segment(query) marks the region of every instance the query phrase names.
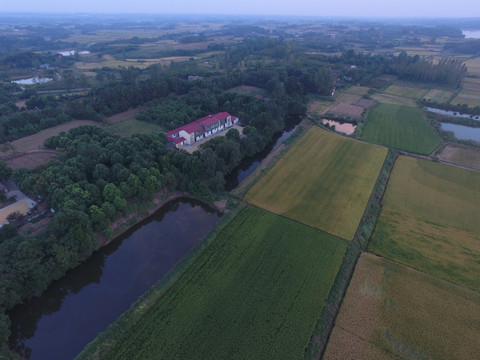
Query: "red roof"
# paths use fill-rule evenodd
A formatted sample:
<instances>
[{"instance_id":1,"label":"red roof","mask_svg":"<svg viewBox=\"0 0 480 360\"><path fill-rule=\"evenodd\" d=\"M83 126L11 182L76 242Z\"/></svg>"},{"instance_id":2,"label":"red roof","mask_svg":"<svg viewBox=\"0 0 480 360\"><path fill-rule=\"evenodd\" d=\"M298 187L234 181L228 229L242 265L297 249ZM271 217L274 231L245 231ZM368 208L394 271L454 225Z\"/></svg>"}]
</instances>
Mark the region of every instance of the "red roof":
<instances>
[{"instance_id":1,"label":"red roof","mask_svg":"<svg viewBox=\"0 0 480 360\"><path fill-rule=\"evenodd\" d=\"M179 133L180 129L179 127L178 129L176 129L169 131L166 133L167 137L171 137L171 136Z\"/></svg>"},{"instance_id":2,"label":"red roof","mask_svg":"<svg viewBox=\"0 0 480 360\"><path fill-rule=\"evenodd\" d=\"M216 118L220 120L225 119L230 116L232 116L227 112L221 112L219 113L218 113L214 115Z\"/></svg>"},{"instance_id":3,"label":"red roof","mask_svg":"<svg viewBox=\"0 0 480 360\"><path fill-rule=\"evenodd\" d=\"M167 132L166 134L169 138L173 135L177 134L182 130L190 134L194 133L194 132L203 130L202 126L208 126L216 123L221 120L225 119L229 116L232 116L227 112L221 112L216 114L207 116L180 127Z\"/></svg>"},{"instance_id":4,"label":"red roof","mask_svg":"<svg viewBox=\"0 0 480 360\"><path fill-rule=\"evenodd\" d=\"M195 122L192 122L181 127L179 130L183 130L189 134L191 134L197 131L199 131L203 130L202 126L199 124Z\"/></svg>"},{"instance_id":5,"label":"red roof","mask_svg":"<svg viewBox=\"0 0 480 360\"><path fill-rule=\"evenodd\" d=\"M178 144L185 141L186 139L183 137L175 138L169 137L168 140L175 143L176 144Z\"/></svg>"},{"instance_id":6,"label":"red roof","mask_svg":"<svg viewBox=\"0 0 480 360\"><path fill-rule=\"evenodd\" d=\"M197 120L196 119L196 123L201 124L204 126L208 126L216 123L220 121L214 116L216 115L209 115L205 117Z\"/></svg>"}]
</instances>

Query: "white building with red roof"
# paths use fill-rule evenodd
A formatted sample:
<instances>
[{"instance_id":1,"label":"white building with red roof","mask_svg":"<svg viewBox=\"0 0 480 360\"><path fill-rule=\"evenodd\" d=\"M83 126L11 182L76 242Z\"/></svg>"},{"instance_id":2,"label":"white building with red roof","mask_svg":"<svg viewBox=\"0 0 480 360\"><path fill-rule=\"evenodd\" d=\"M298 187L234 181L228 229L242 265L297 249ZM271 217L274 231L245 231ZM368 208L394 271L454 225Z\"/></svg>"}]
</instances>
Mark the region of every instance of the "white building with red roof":
<instances>
[{"instance_id":1,"label":"white building with red roof","mask_svg":"<svg viewBox=\"0 0 480 360\"><path fill-rule=\"evenodd\" d=\"M226 112L220 112L220 113L209 115L170 131L166 133L169 141L174 144L177 149L184 145L191 145L197 141L215 134L235 124L240 120L237 117L233 116Z\"/></svg>"}]
</instances>

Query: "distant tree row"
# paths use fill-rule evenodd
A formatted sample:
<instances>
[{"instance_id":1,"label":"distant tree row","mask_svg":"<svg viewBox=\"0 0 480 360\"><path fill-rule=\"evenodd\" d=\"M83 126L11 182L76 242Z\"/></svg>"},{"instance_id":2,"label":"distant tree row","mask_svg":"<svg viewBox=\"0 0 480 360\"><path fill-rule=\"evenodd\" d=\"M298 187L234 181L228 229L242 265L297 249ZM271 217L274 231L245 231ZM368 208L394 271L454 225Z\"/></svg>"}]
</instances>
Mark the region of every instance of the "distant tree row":
<instances>
[{"instance_id":1,"label":"distant tree row","mask_svg":"<svg viewBox=\"0 0 480 360\"><path fill-rule=\"evenodd\" d=\"M424 59L418 56L411 57L407 56L405 52L402 52L397 58L394 66L394 70L400 79L405 79L429 83L433 83L450 86L455 88L460 86L467 72L467 68L463 62L457 59L449 58L443 58L437 63L432 62L434 61Z\"/></svg>"}]
</instances>

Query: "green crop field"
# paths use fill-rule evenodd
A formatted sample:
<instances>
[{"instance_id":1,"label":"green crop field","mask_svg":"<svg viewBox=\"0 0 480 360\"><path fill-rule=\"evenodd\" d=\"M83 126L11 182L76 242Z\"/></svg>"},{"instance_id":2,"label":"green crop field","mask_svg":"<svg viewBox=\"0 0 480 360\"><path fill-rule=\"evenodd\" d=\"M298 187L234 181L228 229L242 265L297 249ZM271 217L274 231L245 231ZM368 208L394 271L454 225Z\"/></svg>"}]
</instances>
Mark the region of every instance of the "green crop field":
<instances>
[{"instance_id":1,"label":"green crop field","mask_svg":"<svg viewBox=\"0 0 480 360\"><path fill-rule=\"evenodd\" d=\"M410 87L391 85L386 89L385 88L385 93L398 96L417 99L423 97L427 90L423 89Z\"/></svg>"},{"instance_id":2,"label":"green crop field","mask_svg":"<svg viewBox=\"0 0 480 360\"><path fill-rule=\"evenodd\" d=\"M423 112L421 109L391 104L379 104L369 115L365 126L362 133L363 140L415 153L424 154L430 154L440 144L440 140L432 128L423 118Z\"/></svg>"},{"instance_id":3,"label":"green crop field","mask_svg":"<svg viewBox=\"0 0 480 360\"><path fill-rule=\"evenodd\" d=\"M405 157L399 157L392 173L383 201L383 208L369 247L371 251L441 278L475 289L480 291L480 224L478 218L480 211L480 173L427 161Z\"/></svg>"},{"instance_id":4,"label":"green crop field","mask_svg":"<svg viewBox=\"0 0 480 360\"><path fill-rule=\"evenodd\" d=\"M117 135L124 137L129 137L134 134L149 134L156 133L165 131L161 127L155 124L137 120L132 118L127 120L105 126L105 130L112 134Z\"/></svg>"},{"instance_id":5,"label":"green crop field","mask_svg":"<svg viewBox=\"0 0 480 360\"><path fill-rule=\"evenodd\" d=\"M370 89L370 88L362 86L353 86L343 91L345 93L354 95L358 95L362 96L366 94L367 94Z\"/></svg>"},{"instance_id":6,"label":"green crop field","mask_svg":"<svg viewBox=\"0 0 480 360\"><path fill-rule=\"evenodd\" d=\"M387 149L350 139L313 127L304 136L246 195L247 201L265 209L301 222L345 239L352 240L386 155Z\"/></svg>"},{"instance_id":7,"label":"green crop field","mask_svg":"<svg viewBox=\"0 0 480 360\"><path fill-rule=\"evenodd\" d=\"M480 172L455 167L424 160L401 156L397 160L391 175L386 193L383 200L384 205L397 210L428 219L436 223L452 226L480 234L480 223L479 219L480 209Z\"/></svg>"},{"instance_id":8,"label":"green crop field","mask_svg":"<svg viewBox=\"0 0 480 360\"><path fill-rule=\"evenodd\" d=\"M338 316L323 359L328 360L337 359L476 359L480 353L480 294L373 255L363 253L358 262Z\"/></svg>"},{"instance_id":9,"label":"green crop field","mask_svg":"<svg viewBox=\"0 0 480 360\"><path fill-rule=\"evenodd\" d=\"M464 285L472 289L480 290L480 234L440 224L403 212L398 212L384 206L376 227L369 249L378 254L423 271L427 273L458 284Z\"/></svg>"},{"instance_id":10,"label":"green crop field","mask_svg":"<svg viewBox=\"0 0 480 360\"><path fill-rule=\"evenodd\" d=\"M247 207L234 218L217 236L197 259L160 299L148 308L140 319L133 323L121 324L122 337L105 341L101 353L90 358L116 359L302 359L346 250L346 243L319 231L253 207Z\"/></svg>"},{"instance_id":11,"label":"green crop field","mask_svg":"<svg viewBox=\"0 0 480 360\"><path fill-rule=\"evenodd\" d=\"M432 89L427 93L423 96L424 99L434 101L438 103L448 103L452 97L453 96L453 92L449 91L436 89Z\"/></svg>"}]
</instances>

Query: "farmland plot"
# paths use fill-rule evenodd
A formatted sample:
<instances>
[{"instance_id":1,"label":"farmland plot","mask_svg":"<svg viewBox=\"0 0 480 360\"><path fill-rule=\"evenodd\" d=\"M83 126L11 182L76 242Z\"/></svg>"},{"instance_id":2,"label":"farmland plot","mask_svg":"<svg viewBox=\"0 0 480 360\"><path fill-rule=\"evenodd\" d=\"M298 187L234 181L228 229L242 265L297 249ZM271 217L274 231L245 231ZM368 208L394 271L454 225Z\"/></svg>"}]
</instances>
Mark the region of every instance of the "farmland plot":
<instances>
[{"instance_id":1,"label":"farmland plot","mask_svg":"<svg viewBox=\"0 0 480 360\"><path fill-rule=\"evenodd\" d=\"M330 113L331 114L338 117L345 117L353 119L360 119L365 109L361 106L356 105L352 104L343 103L339 103L337 104L325 111L325 113L327 117ZM355 95L351 95L349 96L353 96Z\"/></svg>"},{"instance_id":2,"label":"farmland plot","mask_svg":"<svg viewBox=\"0 0 480 360\"><path fill-rule=\"evenodd\" d=\"M371 96L371 98L378 102L383 103L391 104L408 106L412 107L416 107L416 100L411 98L401 97L396 95L392 95L383 93L376 93Z\"/></svg>"},{"instance_id":3,"label":"farmland plot","mask_svg":"<svg viewBox=\"0 0 480 360\"><path fill-rule=\"evenodd\" d=\"M476 359L480 351L480 294L373 255L364 253L359 260L345 297L324 356L325 360L338 359Z\"/></svg>"},{"instance_id":4,"label":"farmland plot","mask_svg":"<svg viewBox=\"0 0 480 360\"><path fill-rule=\"evenodd\" d=\"M353 86L349 88L345 90L344 89L344 93L363 96L363 95L367 94L370 89L370 88L362 86Z\"/></svg>"},{"instance_id":5,"label":"farmland plot","mask_svg":"<svg viewBox=\"0 0 480 360\"><path fill-rule=\"evenodd\" d=\"M478 150L471 148L448 144L442 151L440 155L438 156L441 160L456 164L474 169L480 171L480 150Z\"/></svg>"},{"instance_id":6,"label":"farmland plot","mask_svg":"<svg viewBox=\"0 0 480 360\"><path fill-rule=\"evenodd\" d=\"M107 341L105 348L109 351L101 352L101 359L295 359L302 359L345 252L346 244L324 233L250 206L245 209L225 228L218 235L176 283L134 323L121 325L121 339Z\"/></svg>"},{"instance_id":7,"label":"farmland plot","mask_svg":"<svg viewBox=\"0 0 480 360\"><path fill-rule=\"evenodd\" d=\"M265 209L301 222L340 237L351 240L356 230L386 155L387 149L345 138L314 127L282 158L278 162L246 195L247 201Z\"/></svg>"},{"instance_id":8,"label":"farmland plot","mask_svg":"<svg viewBox=\"0 0 480 360\"><path fill-rule=\"evenodd\" d=\"M433 130L423 118L423 112L421 109L391 104L379 104L369 115L365 126L362 133L363 140L415 153L425 154L429 154L440 144L440 140Z\"/></svg>"},{"instance_id":9,"label":"farmland plot","mask_svg":"<svg viewBox=\"0 0 480 360\"><path fill-rule=\"evenodd\" d=\"M439 103L448 103L453 95L453 92L449 91L436 89L433 89L424 95L423 99L429 100L432 101Z\"/></svg>"},{"instance_id":10,"label":"farmland plot","mask_svg":"<svg viewBox=\"0 0 480 360\"><path fill-rule=\"evenodd\" d=\"M392 172L388 187L383 200L383 208L369 247L371 251L436 276L468 287L480 291L480 225L479 221L480 205L480 173L473 171L417 159L403 157L399 157Z\"/></svg>"},{"instance_id":11,"label":"farmland plot","mask_svg":"<svg viewBox=\"0 0 480 360\"><path fill-rule=\"evenodd\" d=\"M385 93L398 96L417 99L421 98L426 92L426 90L417 88L409 87L394 85L390 85L386 90L385 88Z\"/></svg>"}]
</instances>

